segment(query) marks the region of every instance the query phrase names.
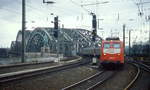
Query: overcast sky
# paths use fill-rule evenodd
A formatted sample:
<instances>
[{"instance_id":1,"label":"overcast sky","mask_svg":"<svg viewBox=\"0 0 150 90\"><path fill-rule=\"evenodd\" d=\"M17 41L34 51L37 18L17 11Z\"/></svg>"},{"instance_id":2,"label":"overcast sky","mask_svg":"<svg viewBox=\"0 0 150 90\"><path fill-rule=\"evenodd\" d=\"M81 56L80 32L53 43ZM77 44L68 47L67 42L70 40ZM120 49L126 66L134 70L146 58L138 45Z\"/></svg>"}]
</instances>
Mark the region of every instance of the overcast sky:
<instances>
[{"instance_id":1,"label":"overcast sky","mask_svg":"<svg viewBox=\"0 0 150 90\"><path fill-rule=\"evenodd\" d=\"M128 30L133 29L132 34L132 41L134 41L136 37L137 38L136 42L143 40L148 40L148 22L146 22L145 17L149 15L150 13L150 6L149 8L150 3L146 3L138 7L135 3L144 2L150 2L150 0L53 0L56 4L44 4L43 5L42 0L26 0L27 5L26 6L26 18L27 26L26 24L27 29L31 29L31 30L37 27L53 27L52 21L54 16L59 16L60 24L60 28L63 23L65 28L84 28L90 30L91 30L91 24L92 16L88 13L91 12L96 13L97 17L97 19L100 19L99 24L98 35L99 35L104 38L112 35L113 36L118 36L122 38L122 25L126 23L127 29L126 34L128 34ZM23 0L0 0L0 47L10 47L11 41L15 41L17 33L21 28L21 1ZM95 5L90 5L81 7L81 5L97 3L101 3L102 4ZM139 16L139 11L143 12L143 16ZM103 3L103 2L109 2L104 4ZM52 16L51 13L55 13Z\"/></svg>"}]
</instances>

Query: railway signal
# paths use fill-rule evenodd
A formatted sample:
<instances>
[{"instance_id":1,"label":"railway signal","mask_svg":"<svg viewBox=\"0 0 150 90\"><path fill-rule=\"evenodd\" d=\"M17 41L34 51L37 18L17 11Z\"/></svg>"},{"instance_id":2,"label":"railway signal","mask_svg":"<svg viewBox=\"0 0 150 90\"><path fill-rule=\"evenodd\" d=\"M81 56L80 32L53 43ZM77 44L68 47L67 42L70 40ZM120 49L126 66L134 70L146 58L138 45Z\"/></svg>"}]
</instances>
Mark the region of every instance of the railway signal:
<instances>
[{"instance_id":1,"label":"railway signal","mask_svg":"<svg viewBox=\"0 0 150 90\"><path fill-rule=\"evenodd\" d=\"M94 58L93 56L92 62L93 64L97 64L96 53L96 49L95 51L96 47L96 42L95 44L97 33L97 22L96 15L93 13L91 13L92 17L92 31L93 29L92 34L92 38L94 45L93 49L94 48L93 52Z\"/></svg>"},{"instance_id":2,"label":"railway signal","mask_svg":"<svg viewBox=\"0 0 150 90\"><path fill-rule=\"evenodd\" d=\"M57 38L58 38L58 16L54 17L54 37ZM52 4L56 3L57 2L51 1L47 1L43 0L43 3ZM53 13L50 14L53 15Z\"/></svg>"},{"instance_id":3,"label":"railway signal","mask_svg":"<svg viewBox=\"0 0 150 90\"><path fill-rule=\"evenodd\" d=\"M58 31L55 30L54 33L54 37L57 38L58 38Z\"/></svg>"},{"instance_id":4,"label":"railway signal","mask_svg":"<svg viewBox=\"0 0 150 90\"><path fill-rule=\"evenodd\" d=\"M57 46L56 44L57 50L57 54L58 60L57 58L55 62L59 62L60 60L59 56L61 55L59 53L60 49L59 51L60 45L59 46L60 42L59 37L60 39L59 34L59 21L58 16L55 16L54 19L54 29L53 34L54 32L54 37L56 38L56 42Z\"/></svg>"},{"instance_id":5,"label":"railway signal","mask_svg":"<svg viewBox=\"0 0 150 90\"><path fill-rule=\"evenodd\" d=\"M54 18L54 29L58 29L58 16L57 16L55 17Z\"/></svg>"},{"instance_id":6,"label":"railway signal","mask_svg":"<svg viewBox=\"0 0 150 90\"><path fill-rule=\"evenodd\" d=\"M57 38L58 38L58 16L54 17L54 37Z\"/></svg>"},{"instance_id":7,"label":"railway signal","mask_svg":"<svg viewBox=\"0 0 150 90\"><path fill-rule=\"evenodd\" d=\"M97 24L96 15L93 13L91 13L93 18L92 21L92 29L93 29L92 34L93 36L92 35L92 40L95 42L97 34Z\"/></svg>"},{"instance_id":8,"label":"railway signal","mask_svg":"<svg viewBox=\"0 0 150 90\"><path fill-rule=\"evenodd\" d=\"M96 30L93 30L92 35L93 33L92 40L95 41L96 37Z\"/></svg>"}]
</instances>

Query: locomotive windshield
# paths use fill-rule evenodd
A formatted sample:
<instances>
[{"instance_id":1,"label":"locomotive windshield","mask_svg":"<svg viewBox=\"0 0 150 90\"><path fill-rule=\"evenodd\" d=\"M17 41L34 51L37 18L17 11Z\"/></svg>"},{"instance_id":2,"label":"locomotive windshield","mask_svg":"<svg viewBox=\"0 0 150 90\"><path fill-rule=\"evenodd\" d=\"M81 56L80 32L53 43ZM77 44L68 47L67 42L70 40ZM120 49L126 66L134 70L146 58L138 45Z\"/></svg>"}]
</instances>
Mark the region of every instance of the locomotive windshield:
<instances>
[{"instance_id":1,"label":"locomotive windshield","mask_svg":"<svg viewBox=\"0 0 150 90\"><path fill-rule=\"evenodd\" d=\"M110 44L109 43L105 43L104 46L104 48L110 48Z\"/></svg>"},{"instance_id":2,"label":"locomotive windshield","mask_svg":"<svg viewBox=\"0 0 150 90\"><path fill-rule=\"evenodd\" d=\"M120 44L118 43L114 43L113 46L115 48L120 48Z\"/></svg>"}]
</instances>

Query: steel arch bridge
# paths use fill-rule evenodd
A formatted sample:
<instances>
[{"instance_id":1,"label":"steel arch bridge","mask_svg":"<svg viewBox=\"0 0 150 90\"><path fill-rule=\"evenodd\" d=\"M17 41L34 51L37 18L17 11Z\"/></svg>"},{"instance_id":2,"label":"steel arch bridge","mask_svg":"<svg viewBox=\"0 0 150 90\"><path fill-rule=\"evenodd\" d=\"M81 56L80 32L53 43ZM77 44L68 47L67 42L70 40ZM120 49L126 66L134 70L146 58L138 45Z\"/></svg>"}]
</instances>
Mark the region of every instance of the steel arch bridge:
<instances>
[{"instance_id":1,"label":"steel arch bridge","mask_svg":"<svg viewBox=\"0 0 150 90\"><path fill-rule=\"evenodd\" d=\"M59 34L58 33L58 38L56 38L54 37L54 33L55 29L54 28L44 27L46 28L40 27L38 28L37 28L32 31L26 31L25 34L25 48L26 52L41 52L43 47L47 47L50 51L50 53L61 53L65 55L65 56L69 56L74 55L82 51L84 47L85 48L92 47L94 45L92 41L92 35L91 31L90 31L83 29L77 29L61 28L58 30ZM16 42L21 42L21 31L19 31L16 40ZM100 44L101 40L102 40L101 38L97 36L96 43L96 44Z\"/></svg>"}]
</instances>

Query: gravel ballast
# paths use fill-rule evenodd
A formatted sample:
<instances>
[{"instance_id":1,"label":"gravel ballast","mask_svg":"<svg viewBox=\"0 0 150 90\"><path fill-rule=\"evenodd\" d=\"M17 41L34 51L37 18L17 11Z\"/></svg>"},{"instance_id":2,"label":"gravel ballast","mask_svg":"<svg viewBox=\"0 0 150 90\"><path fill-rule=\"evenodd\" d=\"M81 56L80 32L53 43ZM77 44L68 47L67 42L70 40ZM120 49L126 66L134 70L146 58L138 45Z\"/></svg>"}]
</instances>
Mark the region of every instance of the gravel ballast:
<instances>
[{"instance_id":1,"label":"gravel ballast","mask_svg":"<svg viewBox=\"0 0 150 90\"><path fill-rule=\"evenodd\" d=\"M14 72L23 70L32 69L44 67L53 66L58 65L64 63L66 63L75 59L80 58L78 57L67 57L69 58L62 59L60 63L54 62L55 61L43 62L30 62L22 63L14 64L10 65L12 64L5 66L0 66L0 74Z\"/></svg>"},{"instance_id":2,"label":"gravel ballast","mask_svg":"<svg viewBox=\"0 0 150 90\"><path fill-rule=\"evenodd\" d=\"M52 73L47 73L43 75L25 79L6 84L2 86L1 86L0 90L60 90L60 89L70 85L74 83L84 79L91 76L92 75L98 72L98 70L90 67L90 65L85 65L87 66L82 66L69 69L58 72ZM131 81L135 76L137 72L137 68L129 64L125 64L124 69L120 70L116 69L117 73L110 79L106 81L95 90L123 90ZM135 87L131 87L133 88L130 90L150 90L148 86L150 86L150 79L147 78L150 78L149 73L145 73L143 70L142 76L139 80L138 79L136 84L135 82ZM138 86L140 87L137 87Z\"/></svg>"},{"instance_id":3,"label":"gravel ballast","mask_svg":"<svg viewBox=\"0 0 150 90\"><path fill-rule=\"evenodd\" d=\"M87 66L81 66L83 67L79 67L66 70L54 73L47 74L39 76L33 77L35 78L30 78L13 82L6 85L6 84L2 86L1 86L0 90L2 89L3 90L60 90L62 88L72 84L81 80L88 77L97 72L98 71Z\"/></svg>"},{"instance_id":4,"label":"gravel ballast","mask_svg":"<svg viewBox=\"0 0 150 90\"><path fill-rule=\"evenodd\" d=\"M142 69L140 76L137 81L136 81L131 89L132 90L150 90L150 73L143 70Z\"/></svg>"},{"instance_id":5,"label":"gravel ballast","mask_svg":"<svg viewBox=\"0 0 150 90\"><path fill-rule=\"evenodd\" d=\"M129 84L129 82L133 79L136 74L136 68L131 65L127 64L125 64L124 68L121 70L116 69L117 71L118 72L114 75L116 76L114 76L110 79L106 81L101 85L97 88L95 89L98 90L122 90L127 86L125 85Z\"/></svg>"}]
</instances>

